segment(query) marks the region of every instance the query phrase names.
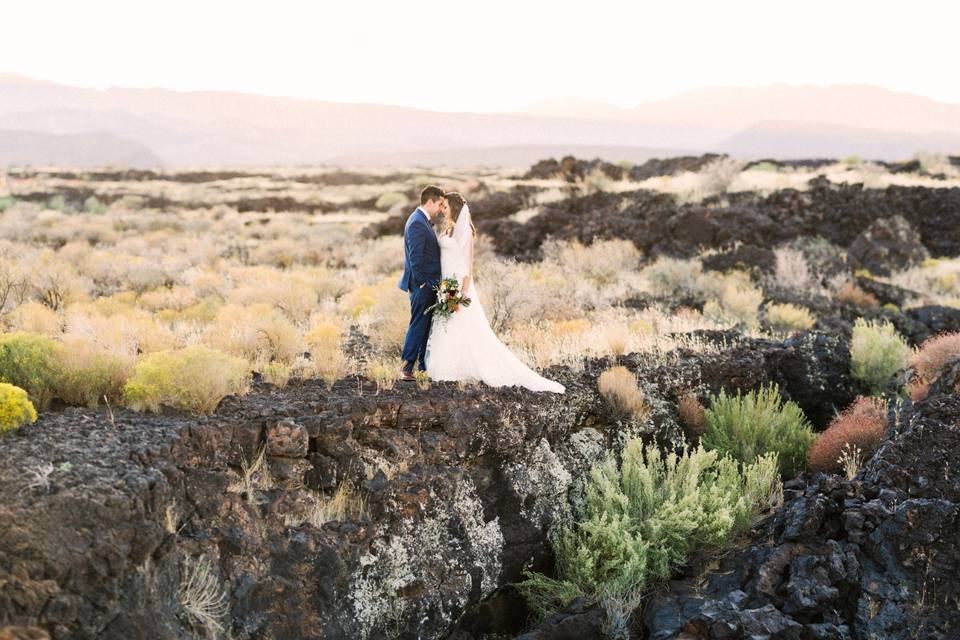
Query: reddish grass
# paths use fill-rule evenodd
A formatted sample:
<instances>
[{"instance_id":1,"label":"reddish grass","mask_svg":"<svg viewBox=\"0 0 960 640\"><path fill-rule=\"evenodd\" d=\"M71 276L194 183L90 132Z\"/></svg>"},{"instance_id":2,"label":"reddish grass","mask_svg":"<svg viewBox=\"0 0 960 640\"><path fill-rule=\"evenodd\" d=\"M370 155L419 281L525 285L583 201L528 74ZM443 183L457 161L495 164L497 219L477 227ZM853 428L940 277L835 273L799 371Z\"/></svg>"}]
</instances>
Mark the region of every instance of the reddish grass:
<instances>
[{"instance_id":1,"label":"reddish grass","mask_svg":"<svg viewBox=\"0 0 960 640\"><path fill-rule=\"evenodd\" d=\"M686 393L678 400L678 407L680 422L684 426L687 437L691 440L698 439L703 434L706 427L705 409L694 394L690 393Z\"/></svg>"},{"instance_id":2,"label":"reddish grass","mask_svg":"<svg viewBox=\"0 0 960 640\"><path fill-rule=\"evenodd\" d=\"M851 281L847 281L836 294L836 299L843 301L862 308L875 308L880 306L879 301L875 296L865 291Z\"/></svg>"},{"instance_id":3,"label":"reddish grass","mask_svg":"<svg viewBox=\"0 0 960 640\"><path fill-rule=\"evenodd\" d=\"M842 467L838 460L845 445L859 448L864 460L870 457L879 445L884 433L886 422L886 403L880 398L861 397L836 417L814 443L808 453L808 464L813 471L838 472Z\"/></svg>"},{"instance_id":4,"label":"reddish grass","mask_svg":"<svg viewBox=\"0 0 960 640\"><path fill-rule=\"evenodd\" d=\"M930 338L924 342L916 353L912 363L920 380L928 386L936 380L951 361L960 358L960 332L943 334Z\"/></svg>"},{"instance_id":5,"label":"reddish grass","mask_svg":"<svg viewBox=\"0 0 960 640\"><path fill-rule=\"evenodd\" d=\"M923 400L928 396L930 388L930 384L919 380L915 380L908 385L910 397L913 402L919 402Z\"/></svg>"}]
</instances>

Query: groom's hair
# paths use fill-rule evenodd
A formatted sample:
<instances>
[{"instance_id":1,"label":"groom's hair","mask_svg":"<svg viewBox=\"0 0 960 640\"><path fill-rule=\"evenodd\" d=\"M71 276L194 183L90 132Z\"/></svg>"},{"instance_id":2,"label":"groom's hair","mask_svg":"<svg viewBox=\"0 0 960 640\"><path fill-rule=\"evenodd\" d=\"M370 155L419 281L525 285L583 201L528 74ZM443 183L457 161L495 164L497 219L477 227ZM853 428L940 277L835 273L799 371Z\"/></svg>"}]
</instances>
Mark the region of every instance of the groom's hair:
<instances>
[{"instance_id":1,"label":"groom's hair","mask_svg":"<svg viewBox=\"0 0 960 640\"><path fill-rule=\"evenodd\" d=\"M443 189L433 185L426 186L421 192L420 199L421 206L428 202L442 199L445 195Z\"/></svg>"}]
</instances>

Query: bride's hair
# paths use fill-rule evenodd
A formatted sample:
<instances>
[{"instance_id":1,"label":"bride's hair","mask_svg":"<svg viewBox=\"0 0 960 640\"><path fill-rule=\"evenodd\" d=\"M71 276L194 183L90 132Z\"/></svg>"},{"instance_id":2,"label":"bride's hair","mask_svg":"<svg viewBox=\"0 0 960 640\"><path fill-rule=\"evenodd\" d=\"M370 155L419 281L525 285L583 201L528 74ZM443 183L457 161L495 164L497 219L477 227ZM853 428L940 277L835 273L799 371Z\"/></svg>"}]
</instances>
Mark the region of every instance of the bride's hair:
<instances>
[{"instance_id":1,"label":"bride's hair","mask_svg":"<svg viewBox=\"0 0 960 640\"><path fill-rule=\"evenodd\" d=\"M448 234L452 234L455 222L466 202L463 196L458 192L448 192L444 194L448 204L448 212L443 221L442 233ZM476 235L476 229L471 219L471 226L474 236Z\"/></svg>"}]
</instances>

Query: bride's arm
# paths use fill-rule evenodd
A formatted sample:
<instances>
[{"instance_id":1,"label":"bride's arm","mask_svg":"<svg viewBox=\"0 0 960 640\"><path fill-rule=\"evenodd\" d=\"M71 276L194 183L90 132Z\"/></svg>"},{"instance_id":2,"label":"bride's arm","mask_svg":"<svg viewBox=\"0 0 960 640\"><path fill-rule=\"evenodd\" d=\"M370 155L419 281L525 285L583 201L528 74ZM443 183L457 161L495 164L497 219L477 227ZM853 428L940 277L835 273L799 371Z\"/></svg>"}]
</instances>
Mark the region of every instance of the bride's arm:
<instances>
[{"instance_id":1,"label":"bride's arm","mask_svg":"<svg viewBox=\"0 0 960 640\"><path fill-rule=\"evenodd\" d=\"M471 233L467 254L468 273L464 278L462 294L466 296L473 279L474 261L474 237Z\"/></svg>"}]
</instances>

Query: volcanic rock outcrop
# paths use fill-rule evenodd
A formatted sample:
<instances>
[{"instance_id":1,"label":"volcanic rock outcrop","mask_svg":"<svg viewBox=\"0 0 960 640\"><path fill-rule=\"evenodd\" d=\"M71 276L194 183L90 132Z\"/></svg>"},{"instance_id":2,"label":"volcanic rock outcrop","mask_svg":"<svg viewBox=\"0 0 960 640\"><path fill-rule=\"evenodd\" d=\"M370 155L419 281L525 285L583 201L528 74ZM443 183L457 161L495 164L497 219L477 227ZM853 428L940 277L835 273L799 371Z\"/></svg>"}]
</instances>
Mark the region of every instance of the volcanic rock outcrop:
<instances>
[{"instance_id":1,"label":"volcanic rock outcrop","mask_svg":"<svg viewBox=\"0 0 960 640\"><path fill-rule=\"evenodd\" d=\"M569 500L591 464L619 445L627 431L643 434L670 449L684 437L675 411L680 393L706 394L776 382L821 425L861 391L846 378L850 359L843 339L808 333L786 342L738 340L735 334L704 334L701 339L731 346L726 350L681 353L667 365L638 354L620 360L639 375L652 409L652 420L639 424L613 414L596 391L596 377L612 363L598 359L577 372L558 367L548 373L568 386L566 396L439 385L423 392L412 386L377 393L372 383L346 379L328 390L322 383L293 381L285 390L259 384L248 397L224 399L214 416L146 415L128 411L72 409L44 414L37 423L6 439L0 453L0 624L32 626L56 639L166 639L203 636L199 620L188 611L192 599L184 579L205 569L211 590L222 595L223 616L214 618L237 639L444 637L459 625L460 637L472 637L473 610L499 588L519 579L524 569L550 571L552 559L546 531L570 516ZM357 488L352 511L324 513L330 493L347 482ZM504 617L516 633L527 625L526 609L515 598Z\"/></svg>"},{"instance_id":2,"label":"volcanic rock outcrop","mask_svg":"<svg viewBox=\"0 0 960 640\"><path fill-rule=\"evenodd\" d=\"M956 577L960 564L960 478L954 469L960 443L960 366L955 366L942 377L924 402L891 410L886 441L853 481L819 474L808 486L799 481L786 484L784 507L756 529L753 544L722 557L715 568L674 581L647 604L644 616L646 630L651 640L737 638L810 639L882 638L892 640L923 638L945 640L958 637L960 584Z\"/></svg>"}]
</instances>

